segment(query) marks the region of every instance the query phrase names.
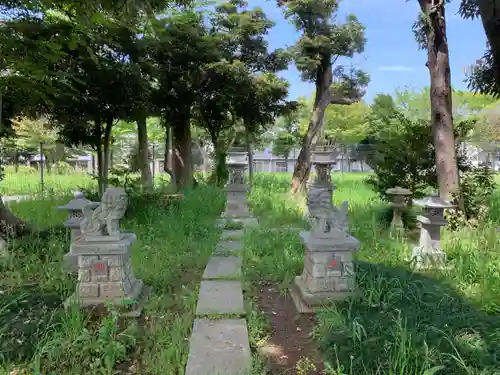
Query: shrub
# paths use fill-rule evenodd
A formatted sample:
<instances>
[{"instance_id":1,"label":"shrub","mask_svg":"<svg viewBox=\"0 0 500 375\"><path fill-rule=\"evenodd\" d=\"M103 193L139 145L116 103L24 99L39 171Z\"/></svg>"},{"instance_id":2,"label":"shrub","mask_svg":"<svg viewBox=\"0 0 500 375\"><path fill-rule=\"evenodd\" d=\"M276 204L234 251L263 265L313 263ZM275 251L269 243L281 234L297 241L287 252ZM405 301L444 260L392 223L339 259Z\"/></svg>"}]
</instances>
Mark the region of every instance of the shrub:
<instances>
[{"instance_id":1,"label":"shrub","mask_svg":"<svg viewBox=\"0 0 500 375\"><path fill-rule=\"evenodd\" d=\"M496 187L493 170L486 165L484 165L466 172L461 173L460 180L460 184L464 209L463 213L457 209L447 210L446 214L446 218L449 222L449 226L451 230L456 230L466 225L474 227L488 219L489 215L489 204ZM458 198L456 195L453 202L458 207Z\"/></svg>"},{"instance_id":2,"label":"shrub","mask_svg":"<svg viewBox=\"0 0 500 375\"><path fill-rule=\"evenodd\" d=\"M69 174L74 171L74 169L71 165L66 162L62 161L60 161L55 165L57 173L58 174L60 175Z\"/></svg>"},{"instance_id":3,"label":"shrub","mask_svg":"<svg viewBox=\"0 0 500 375\"><path fill-rule=\"evenodd\" d=\"M395 111L391 120L393 123L387 125L387 130L380 131L376 136L371 137L369 145L372 150L370 156L367 161L374 170L375 175L368 178L367 182L383 199L387 199L385 191L398 185L413 191L413 196L418 198L426 195L428 189L437 187L435 152L430 125L427 120L414 120L410 119L400 112ZM465 171L470 168L460 148L456 148L459 171ZM469 125L465 121L458 124L455 130L457 138Z\"/></svg>"}]
</instances>

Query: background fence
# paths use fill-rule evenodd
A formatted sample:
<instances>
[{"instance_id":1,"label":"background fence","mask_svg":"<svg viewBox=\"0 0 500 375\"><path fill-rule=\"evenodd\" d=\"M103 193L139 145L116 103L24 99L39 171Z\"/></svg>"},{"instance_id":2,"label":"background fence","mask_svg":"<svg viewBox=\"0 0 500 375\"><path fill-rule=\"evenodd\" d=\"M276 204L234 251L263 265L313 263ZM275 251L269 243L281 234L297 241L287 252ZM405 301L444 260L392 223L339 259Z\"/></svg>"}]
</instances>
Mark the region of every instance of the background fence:
<instances>
[{"instance_id":1,"label":"background fence","mask_svg":"<svg viewBox=\"0 0 500 375\"><path fill-rule=\"evenodd\" d=\"M6 196L20 196L41 193L48 194L65 191L73 191L79 188L88 189L97 186L97 159L91 150L61 147L60 145L39 143L38 147L31 147L29 153L8 145L0 145L0 162L3 168L3 179L0 184L0 194ZM297 160L299 150L295 150L286 158L272 155L269 149L262 151L256 151L254 155L254 172L288 173L293 171ZM371 172L371 168L351 151L347 150L340 150L334 168L334 172ZM500 170L500 153L497 149L486 151L464 144L464 151L473 165L478 165L487 161L495 171ZM149 151L152 160L150 166L155 184L168 181L167 176L164 172L163 163L164 150L163 145L152 144ZM120 165L130 166L131 161L132 146L123 146L112 148L110 168ZM201 161L194 170L208 171L211 163Z\"/></svg>"}]
</instances>

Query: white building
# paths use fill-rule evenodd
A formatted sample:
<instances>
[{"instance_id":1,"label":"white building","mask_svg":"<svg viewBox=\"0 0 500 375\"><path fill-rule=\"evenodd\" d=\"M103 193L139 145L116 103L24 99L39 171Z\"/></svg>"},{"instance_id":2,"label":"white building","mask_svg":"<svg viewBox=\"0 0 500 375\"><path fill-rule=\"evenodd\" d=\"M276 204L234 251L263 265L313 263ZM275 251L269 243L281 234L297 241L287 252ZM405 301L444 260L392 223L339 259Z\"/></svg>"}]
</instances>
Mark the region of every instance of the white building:
<instances>
[{"instance_id":1,"label":"white building","mask_svg":"<svg viewBox=\"0 0 500 375\"><path fill-rule=\"evenodd\" d=\"M266 148L262 151L254 151L254 168L255 172L292 172L299 155L300 149L295 149L291 151L289 157L286 159L282 156L273 155L270 148ZM333 168L333 171L342 172L371 172L372 170L365 162L351 159L344 153L339 153L337 157L337 161Z\"/></svg>"}]
</instances>

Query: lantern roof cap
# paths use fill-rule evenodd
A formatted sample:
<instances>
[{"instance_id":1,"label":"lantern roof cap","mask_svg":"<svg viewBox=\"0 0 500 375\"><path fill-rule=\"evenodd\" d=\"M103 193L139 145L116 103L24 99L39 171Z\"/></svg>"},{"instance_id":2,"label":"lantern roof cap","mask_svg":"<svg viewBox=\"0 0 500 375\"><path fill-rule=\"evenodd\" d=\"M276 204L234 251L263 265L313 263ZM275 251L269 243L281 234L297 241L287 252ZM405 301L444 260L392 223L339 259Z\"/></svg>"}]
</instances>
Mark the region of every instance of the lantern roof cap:
<instances>
[{"instance_id":1,"label":"lantern roof cap","mask_svg":"<svg viewBox=\"0 0 500 375\"><path fill-rule=\"evenodd\" d=\"M74 198L67 203L67 204L62 206L58 206L57 209L62 210L75 211L82 210L83 212L83 208L89 205L97 205L100 203L91 201L85 198L83 192L77 191L74 194Z\"/></svg>"},{"instance_id":2,"label":"lantern roof cap","mask_svg":"<svg viewBox=\"0 0 500 375\"><path fill-rule=\"evenodd\" d=\"M426 208L441 208L443 209L456 207L452 203L448 201L443 199L436 195L432 196L428 196L418 200L414 200L413 203L416 205Z\"/></svg>"},{"instance_id":3,"label":"lantern roof cap","mask_svg":"<svg viewBox=\"0 0 500 375\"><path fill-rule=\"evenodd\" d=\"M411 195L412 193L409 189L403 188L399 186L395 186L397 187L390 188L386 190L386 194L391 195L401 195L405 196L407 195Z\"/></svg>"}]
</instances>

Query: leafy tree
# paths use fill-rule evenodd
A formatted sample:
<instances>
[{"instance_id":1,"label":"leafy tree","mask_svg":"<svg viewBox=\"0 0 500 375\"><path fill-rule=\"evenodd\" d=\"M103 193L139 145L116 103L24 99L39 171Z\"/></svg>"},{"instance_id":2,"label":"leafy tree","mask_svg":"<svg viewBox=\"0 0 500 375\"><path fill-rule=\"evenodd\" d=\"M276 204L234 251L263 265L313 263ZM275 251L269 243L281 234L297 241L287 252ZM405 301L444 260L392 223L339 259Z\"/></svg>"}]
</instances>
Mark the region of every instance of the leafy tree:
<instances>
[{"instance_id":1,"label":"leafy tree","mask_svg":"<svg viewBox=\"0 0 500 375\"><path fill-rule=\"evenodd\" d=\"M279 118L275 126L276 130L275 135L272 140L272 147L273 145L272 153L275 155L282 155L286 161L286 165L288 165L288 159L290 155L290 152L299 147L302 137L300 133L300 124L301 116L300 109L304 108L305 104L299 102L299 107L295 110Z\"/></svg>"},{"instance_id":2,"label":"leafy tree","mask_svg":"<svg viewBox=\"0 0 500 375\"><path fill-rule=\"evenodd\" d=\"M487 150L496 149L500 143L500 103L486 108L477 115L475 124L474 133L472 140L478 144L482 148Z\"/></svg>"},{"instance_id":3,"label":"leafy tree","mask_svg":"<svg viewBox=\"0 0 500 375\"><path fill-rule=\"evenodd\" d=\"M16 147L27 151L31 154L39 154L41 151L48 169L50 172L51 163L57 163L62 160L65 155L65 148L59 141L58 130L52 126L46 118L41 117L35 120L27 118L21 118L13 121L12 126L15 136Z\"/></svg>"},{"instance_id":4,"label":"leafy tree","mask_svg":"<svg viewBox=\"0 0 500 375\"><path fill-rule=\"evenodd\" d=\"M138 107L136 99L147 90L140 71L129 61L136 36L129 29L110 25L96 25L96 29L87 38L87 48L76 48L71 51L70 46L66 46L67 60L63 68L72 79L71 85L78 95L72 93L54 98L53 118L57 120L59 124L63 126L62 133L69 144L90 144L96 152L98 163L98 174L101 192L106 186L110 161L110 150L112 138L112 128L117 120L133 117ZM79 126L81 131L75 131L75 125ZM69 127L64 125L73 124Z\"/></svg>"},{"instance_id":5,"label":"leafy tree","mask_svg":"<svg viewBox=\"0 0 500 375\"><path fill-rule=\"evenodd\" d=\"M339 0L279 0L278 4L284 8L285 17L291 21L302 34L297 43L291 50L296 66L302 74L303 79L314 82L316 89L313 107L308 125L308 130L302 141L302 146L294 172L291 187L292 192L298 192L304 189L311 168L310 155L312 146L322 126L325 110L330 103L339 104L351 104L360 99L362 93L360 88L368 83L368 75L358 70L352 69L346 70L341 66L333 66L340 57L351 57L356 53L360 53L364 50L365 40L364 26L353 15L349 15L345 24L337 24L336 21L339 4Z\"/></svg>"},{"instance_id":6,"label":"leafy tree","mask_svg":"<svg viewBox=\"0 0 500 375\"><path fill-rule=\"evenodd\" d=\"M412 119L396 108L391 114L388 106L374 107L373 111L372 118L383 115L378 117L379 125L385 123L386 127L380 126L379 131L370 137L370 151L367 161L374 171L375 175L369 178L368 182L373 186L375 191L385 198L387 189L396 186L400 186L410 189L417 198L425 194L425 190L429 187L435 188L439 185L436 176L436 161L432 135L429 122L422 119ZM460 154L458 144L455 150L459 156L458 161L458 169L463 170L468 170L465 155ZM457 137L462 133L468 131L469 122L461 122L455 131ZM385 99L383 96L378 99Z\"/></svg>"},{"instance_id":7,"label":"leafy tree","mask_svg":"<svg viewBox=\"0 0 500 375\"><path fill-rule=\"evenodd\" d=\"M191 147L192 143L191 122L201 86L206 78L203 68L208 64L218 61L219 53L217 40L210 35L206 27L202 14L195 11L186 11L181 13L173 12L153 23L155 44L150 53L157 67L157 80L158 88L155 93L154 100L160 110L164 124L169 126L172 133L175 160L173 167L177 184L179 188L193 186L193 168Z\"/></svg>"},{"instance_id":8,"label":"leafy tree","mask_svg":"<svg viewBox=\"0 0 500 375\"><path fill-rule=\"evenodd\" d=\"M365 102L359 102L348 106L340 105L330 105L325 112L324 125L324 133L326 138L332 141L336 144L348 145L357 143L368 136L370 132L370 124L368 120L368 116L370 108Z\"/></svg>"},{"instance_id":9,"label":"leafy tree","mask_svg":"<svg viewBox=\"0 0 500 375\"><path fill-rule=\"evenodd\" d=\"M252 83L245 91L246 95L237 102L235 108L235 114L242 120L245 131L246 139L249 155L249 175L250 185L253 186L253 151L251 145L257 141L258 137L264 133L269 125L273 123L280 116L294 110L296 106L295 102L287 102L285 99L288 93L288 82L278 77L273 73L266 73L253 77Z\"/></svg>"},{"instance_id":10,"label":"leafy tree","mask_svg":"<svg viewBox=\"0 0 500 375\"><path fill-rule=\"evenodd\" d=\"M70 143L92 144L101 148L101 172L103 164L103 156L109 155L100 144L103 137L109 139L112 120L130 116L133 106L127 98L131 98L127 85L120 87L120 83L131 84L132 92L137 92L137 76L127 63L131 56L116 48L137 35L133 29L142 15L149 14L168 5L165 1L121 1L107 0L103 2L85 1L81 2L67 1L48 2L44 1L14 1L0 2L0 97L0 133L7 134L12 118L21 115L37 116L41 114L48 115L64 127L61 132ZM27 233L23 221L13 216L0 201L0 235L6 235L5 227L13 228L13 232L19 234ZM109 95L102 97L104 92L115 94L115 99ZM97 83L103 84L96 90ZM93 121L93 127L88 125Z\"/></svg>"},{"instance_id":11,"label":"leafy tree","mask_svg":"<svg viewBox=\"0 0 500 375\"><path fill-rule=\"evenodd\" d=\"M215 161L225 163L225 157L217 156L226 152L231 145L239 144L248 148L249 153L250 181L253 179L252 146L280 114L287 110L290 104L285 101L288 90L288 83L277 77L274 73L287 67L288 60L283 50L269 51L267 42L264 38L270 28L274 27L274 22L268 19L260 8L248 9L245 1L233 0L216 7L215 12L210 18L210 35L218 46L218 55L216 61L203 65L203 79L199 88L199 96L196 102L196 116L195 123L202 127L209 134L215 150ZM217 165L214 170L225 175L225 166ZM214 176L214 180L223 183L223 179Z\"/></svg>"},{"instance_id":12,"label":"leafy tree","mask_svg":"<svg viewBox=\"0 0 500 375\"><path fill-rule=\"evenodd\" d=\"M500 95L500 13L499 15L500 4L500 0L461 0L460 13L465 19L473 19L477 17L481 18L488 42L488 48L485 54L470 71L469 80L469 86L476 91L496 96Z\"/></svg>"},{"instance_id":13,"label":"leafy tree","mask_svg":"<svg viewBox=\"0 0 500 375\"><path fill-rule=\"evenodd\" d=\"M430 86L419 90L408 88L396 91L394 98L396 105L403 110L406 115L414 119L425 119L430 121L431 117ZM452 109L453 118L461 120L478 113L486 107L497 102L493 96L470 92L471 91L456 90L452 89L452 94L453 98Z\"/></svg>"}]
</instances>

